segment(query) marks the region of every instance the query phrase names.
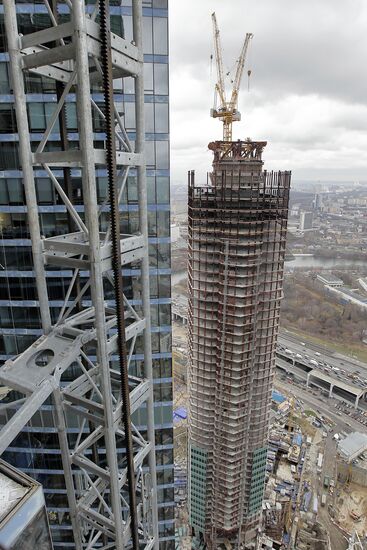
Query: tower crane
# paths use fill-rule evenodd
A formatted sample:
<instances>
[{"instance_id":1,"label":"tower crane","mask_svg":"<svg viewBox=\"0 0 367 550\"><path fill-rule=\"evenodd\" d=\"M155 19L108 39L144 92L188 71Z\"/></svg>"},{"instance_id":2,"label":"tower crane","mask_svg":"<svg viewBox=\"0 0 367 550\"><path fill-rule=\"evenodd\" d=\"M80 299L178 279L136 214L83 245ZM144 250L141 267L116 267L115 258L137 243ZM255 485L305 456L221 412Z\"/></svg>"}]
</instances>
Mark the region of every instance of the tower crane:
<instances>
[{"instance_id":1,"label":"tower crane","mask_svg":"<svg viewBox=\"0 0 367 550\"><path fill-rule=\"evenodd\" d=\"M241 120L241 115L237 108L238 104L238 95L249 45L253 35L252 33L246 33L245 39L238 59L236 73L233 82L233 86L230 100L227 102L226 95L221 44L220 35L215 12L212 15L215 54L217 73L217 82L215 86L215 97L219 96L219 105L217 109L216 103L210 113L213 118L219 118L223 123L223 141L228 142L232 141L232 122ZM252 71L248 71L249 76Z\"/></svg>"}]
</instances>

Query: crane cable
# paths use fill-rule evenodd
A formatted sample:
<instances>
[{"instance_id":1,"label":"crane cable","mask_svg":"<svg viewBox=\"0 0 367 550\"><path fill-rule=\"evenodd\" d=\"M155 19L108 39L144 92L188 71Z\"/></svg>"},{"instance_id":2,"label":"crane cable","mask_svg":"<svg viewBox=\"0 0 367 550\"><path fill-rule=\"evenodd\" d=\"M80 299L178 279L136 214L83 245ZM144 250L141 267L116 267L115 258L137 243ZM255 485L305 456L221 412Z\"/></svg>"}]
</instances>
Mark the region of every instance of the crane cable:
<instances>
[{"instance_id":1,"label":"crane cable","mask_svg":"<svg viewBox=\"0 0 367 550\"><path fill-rule=\"evenodd\" d=\"M101 56L103 76L103 85L106 140L106 162L108 178L108 186L110 206L111 239L112 249L112 268L114 280L117 322L119 364L120 364L122 405L122 413L125 436L128 487L132 545L133 550L139 550L138 520L135 487L134 461L132 436L127 354L127 348L126 341L122 274L121 266L120 222L119 203L117 183L115 124L113 101L112 65L111 52L111 42L109 4L109 0L100 0L99 5L101 49ZM120 518L115 518L116 523Z\"/></svg>"}]
</instances>

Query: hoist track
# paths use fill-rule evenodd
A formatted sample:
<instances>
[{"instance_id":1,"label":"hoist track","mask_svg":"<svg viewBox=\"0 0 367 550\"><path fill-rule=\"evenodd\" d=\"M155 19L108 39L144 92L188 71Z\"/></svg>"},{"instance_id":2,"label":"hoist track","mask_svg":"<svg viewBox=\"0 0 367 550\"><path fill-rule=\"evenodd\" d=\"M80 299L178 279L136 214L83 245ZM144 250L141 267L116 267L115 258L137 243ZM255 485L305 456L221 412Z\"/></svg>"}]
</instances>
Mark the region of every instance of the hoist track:
<instances>
[{"instance_id":1,"label":"hoist track","mask_svg":"<svg viewBox=\"0 0 367 550\"><path fill-rule=\"evenodd\" d=\"M115 125L112 70L109 0L99 0L99 7L101 52L103 79L104 106L106 141L106 163L108 178L108 187L110 207L111 238L112 250L112 261L115 291L116 310L117 316L118 348L121 381L122 407L122 418L125 435L126 454L132 546L134 550L139 550L137 507L135 485L134 460L132 435L128 373L127 350L125 330L123 287L121 264L120 229L119 201L117 183L116 151Z\"/></svg>"}]
</instances>

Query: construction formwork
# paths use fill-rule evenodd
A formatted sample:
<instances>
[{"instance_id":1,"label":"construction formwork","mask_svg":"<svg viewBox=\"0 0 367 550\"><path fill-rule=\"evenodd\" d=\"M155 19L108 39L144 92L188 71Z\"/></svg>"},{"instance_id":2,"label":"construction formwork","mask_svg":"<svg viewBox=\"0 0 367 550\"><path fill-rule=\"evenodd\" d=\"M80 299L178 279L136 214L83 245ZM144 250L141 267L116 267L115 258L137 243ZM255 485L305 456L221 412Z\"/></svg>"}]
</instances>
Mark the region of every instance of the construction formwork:
<instances>
[{"instance_id":1,"label":"construction formwork","mask_svg":"<svg viewBox=\"0 0 367 550\"><path fill-rule=\"evenodd\" d=\"M283 279L290 179L290 172L263 172L262 152L266 142L248 142L213 142L208 147L214 151L213 169L205 186L196 186L193 172L189 173L188 207L189 225L189 263L188 274L189 296L189 387L190 403L189 444L190 475L189 484L190 521L195 532L208 548L250 548L255 541L260 518L265 476L270 405Z\"/></svg>"}]
</instances>

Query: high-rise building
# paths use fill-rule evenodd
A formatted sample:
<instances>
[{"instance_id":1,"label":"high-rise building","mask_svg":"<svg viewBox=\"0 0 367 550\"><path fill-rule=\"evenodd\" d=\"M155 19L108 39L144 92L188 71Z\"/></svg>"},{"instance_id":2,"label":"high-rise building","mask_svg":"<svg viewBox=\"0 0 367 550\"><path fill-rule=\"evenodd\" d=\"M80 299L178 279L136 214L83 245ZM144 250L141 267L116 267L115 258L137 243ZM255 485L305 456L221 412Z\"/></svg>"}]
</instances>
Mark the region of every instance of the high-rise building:
<instances>
[{"instance_id":1,"label":"high-rise building","mask_svg":"<svg viewBox=\"0 0 367 550\"><path fill-rule=\"evenodd\" d=\"M316 193L313 202L313 208L316 210L323 210L323 195L320 193Z\"/></svg>"},{"instance_id":2,"label":"high-rise building","mask_svg":"<svg viewBox=\"0 0 367 550\"><path fill-rule=\"evenodd\" d=\"M156 438L160 549L174 549L174 518L171 342L170 283L169 131L168 76L168 0L143 0L143 13L145 80L146 147L150 259L150 275ZM0 6L0 356L1 362L22 351L35 341L41 333L38 301L32 262L30 240L18 152L18 141L4 27L3 6ZM4 458L43 484L55 550L74 547L57 433L53 425L52 406L46 403L11 445ZM43 75L26 73L25 80L28 117L33 148L38 143L57 101L55 81ZM65 206L59 199L45 171L40 169L35 173L41 229L46 237L67 233L69 221ZM23 35L50 27L51 22L46 5L38 0L30 1L18 0L16 4L19 30ZM134 83L132 78L114 80L115 101L130 138L134 140L135 125L133 96ZM48 294L55 321L58 317L71 277L71 271L56 270L48 267ZM110 0L111 26L114 33L132 40L132 0ZM136 173L131 169L122 203L123 227L127 233L134 233L138 223ZM70 148L78 142L75 93L67 96L66 123ZM82 216L84 211L80 171L76 168L71 170L71 190L73 201ZM94 110L94 139L96 148L102 147L105 138L103 121ZM107 173L101 169L97 173L98 196L101 204L106 197ZM57 5L59 22L67 21L70 16L68 2L50 2ZM50 150L57 150L61 141L57 122L49 141ZM145 410L135 412L134 422L143 432L146 423ZM134 268L123 271L125 284L134 289ZM103 101L101 89L95 85L92 96L97 105ZM138 373L143 356L138 344L134 366ZM58 177L61 184L65 185L63 170L59 170ZM83 273L79 279L83 285Z\"/></svg>"},{"instance_id":3,"label":"high-rise building","mask_svg":"<svg viewBox=\"0 0 367 550\"><path fill-rule=\"evenodd\" d=\"M189 405L189 502L190 522L195 534L195 543L198 548L216 549L223 548L254 548L260 518L265 478L270 405L283 278L290 179L290 172L263 172L262 151L267 142L214 142L208 146L214 153L213 170L205 185L196 185L193 172L189 175L188 211L189 215Z\"/></svg>"},{"instance_id":4,"label":"high-rise building","mask_svg":"<svg viewBox=\"0 0 367 550\"><path fill-rule=\"evenodd\" d=\"M302 211L300 215L300 226L299 224L300 231L303 231L312 229L313 225L313 214L312 212L308 212Z\"/></svg>"}]
</instances>

